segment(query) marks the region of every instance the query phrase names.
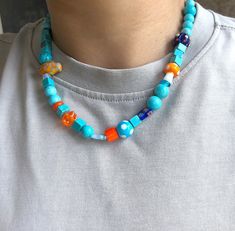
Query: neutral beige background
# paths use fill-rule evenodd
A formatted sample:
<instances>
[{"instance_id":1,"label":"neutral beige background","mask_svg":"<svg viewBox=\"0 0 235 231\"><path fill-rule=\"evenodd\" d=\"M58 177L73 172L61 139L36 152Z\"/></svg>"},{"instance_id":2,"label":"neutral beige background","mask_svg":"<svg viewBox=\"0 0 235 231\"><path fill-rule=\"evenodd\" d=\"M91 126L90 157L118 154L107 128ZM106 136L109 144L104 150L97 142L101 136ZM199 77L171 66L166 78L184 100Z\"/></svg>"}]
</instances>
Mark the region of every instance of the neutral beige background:
<instances>
[{"instance_id":1,"label":"neutral beige background","mask_svg":"<svg viewBox=\"0 0 235 231\"><path fill-rule=\"evenodd\" d=\"M220 13L228 16L235 17L235 0L198 0L199 4L200 3L207 8L211 9Z\"/></svg>"}]
</instances>

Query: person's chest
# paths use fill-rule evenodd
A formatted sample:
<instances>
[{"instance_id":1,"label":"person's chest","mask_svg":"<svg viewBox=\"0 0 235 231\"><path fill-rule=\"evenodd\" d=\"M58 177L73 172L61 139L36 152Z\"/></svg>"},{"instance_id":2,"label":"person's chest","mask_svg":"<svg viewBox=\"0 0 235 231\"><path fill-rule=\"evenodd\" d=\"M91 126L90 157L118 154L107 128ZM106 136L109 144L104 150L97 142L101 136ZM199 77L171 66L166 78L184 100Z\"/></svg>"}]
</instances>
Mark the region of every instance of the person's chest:
<instances>
[{"instance_id":1,"label":"person's chest","mask_svg":"<svg viewBox=\"0 0 235 231\"><path fill-rule=\"evenodd\" d=\"M235 226L233 218L235 214L234 194L235 158L235 110L234 91L235 85L226 79L214 81L213 76L218 74L212 71L204 74L202 67L193 72L171 88L169 97L165 99L163 107L152 115L136 128L132 137L113 143L86 140L72 130L63 127L55 113L49 106L42 92L36 87L39 81L33 82L33 77L20 84L19 80L12 83L13 91L1 91L1 97L5 99L1 104L0 169L0 215L0 230L7 230L147 230L232 230ZM110 102L84 97L58 84L58 88L64 99L75 111L98 131L101 132L107 127L115 126L120 120L128 119L145 106L146 99L134 101Z\"/></svg>"}]
</instances>

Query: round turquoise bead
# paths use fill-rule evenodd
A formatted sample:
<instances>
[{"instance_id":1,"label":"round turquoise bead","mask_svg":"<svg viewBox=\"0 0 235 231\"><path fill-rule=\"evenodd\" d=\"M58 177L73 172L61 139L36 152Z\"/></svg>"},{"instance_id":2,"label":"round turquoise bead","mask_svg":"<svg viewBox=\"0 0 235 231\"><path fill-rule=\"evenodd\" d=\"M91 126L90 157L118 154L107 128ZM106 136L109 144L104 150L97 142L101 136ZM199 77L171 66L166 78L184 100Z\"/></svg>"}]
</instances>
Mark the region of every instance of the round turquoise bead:
<instances>
[{"instance_id":1,"label":"round turquoise bead","mask_svg":"<svg viewBox=\"0 0 235 231\"><path fill-rule=\"evenodd\" d=\"M127 120L124 120L120 122L119 123L116 128L116 129L118 133L121 138L126 138L132 135L134 131L134 128L132 124Z\"/></svg>"},{"instance_id":2,"label":"round turquoise bead","mask_svg":"<svg viewBox=\"0 0 235 231\"><path fill-rule=\"evenodd\" d=\"M187 0L185 4L187 6L195 6L195 4L196 4L194 0Z\"/></svg>"},{"instance_id":3,"label":"round turquoise bead","mask_svg":"<svg viewBox=\"0 0 235 231\"><path fill-rule=\"evenodd\" d=\"M187 35L191 36L192 32L193 31L189 28L184 28L183 27L182 32L187 34Z\"/></svg>"},{"instance_id":4,"label":"round turquoise bead","mask_svg":"<svg viewBox=\"0 0 235 231\"><path fill-rule=\"evenodd\" d=\"M55 87L53 86L49 86L45 88L44 92L46 96L50 96L58 94L57 93L57 91Z\"/></svg>"},{"instance_id":5,"label":"round turquoise bead","mask_svg":"<svg viewBox=\"0 0 235 231\"><path fill-rule=\"evenodd\" d=\"M94 130L93 127L92 127L88 125L84 125L81 130L81 132L84 138L89 138L94 134Z\"/></svg>"},{"instance_id":6,"label":"round turquoise bead","mask_svg":"<svg viewBox=\"0 0 235 231\"><path fill-rule=\"evenodd\" d=\"M60 101L61 101L61 97L58 95L51 95L53 96L49 96L49 100L48 101L50 105L52 105L57 102Z\"/></svg>"},{"instance_id":7,"label":"round turquoise bead","mask_svg":"<svg viewBox=\"0 0 235 231\"><path fill-rule=\"evenodd\" d=\"M192 29L193 27L193 23L190 21L185 21L183 24L183 28L187 28Z\"/></svg>"},{"instance_id":8,"label":"round turquoise bead","mask_svg":"<svg viewBox=\"0 0 235 231\"><path fill-rule=\"evenodd\" d=\"M147 104L148 108L153 109L151 110L156 110L160 108L162 106L162 102L160 98L157 96L152 96L147 100Z\"/></svg>"},{"instance_id":9,"label":"round turquoise bead","mask_svg":"<svg viewBox=\"0 0 235 231\"><path fill-rule=\"evenodd\" d=\"M195 17L191 14L186 14L184 17L184 21L191 21L193 24L195 20Z\"/></svg>"},{"instance_id":10,"label":"round turquoise bead","mask_svg":"<svg viewBox=\"0 0 235 231\"><path fill-rule=\"evenodd\" d=\"M161 99L166 98L169 94L169 87L165 86L167 85L162 84L158 84L155 88L154 90L154 94L160 98Z\"/></svg>"},{"instance_id":11,"label":"round turquoise bead","mask_svg":"<svg viewBox=\"0 0 235 231\"><path fill-rule=\"evenodd\" d=\"M186 5L185 8L184 13L187 14L192 14L194 17L196 15L196 11L197 11L195 6L190 5Z\"/></svg>"}]
</instances>

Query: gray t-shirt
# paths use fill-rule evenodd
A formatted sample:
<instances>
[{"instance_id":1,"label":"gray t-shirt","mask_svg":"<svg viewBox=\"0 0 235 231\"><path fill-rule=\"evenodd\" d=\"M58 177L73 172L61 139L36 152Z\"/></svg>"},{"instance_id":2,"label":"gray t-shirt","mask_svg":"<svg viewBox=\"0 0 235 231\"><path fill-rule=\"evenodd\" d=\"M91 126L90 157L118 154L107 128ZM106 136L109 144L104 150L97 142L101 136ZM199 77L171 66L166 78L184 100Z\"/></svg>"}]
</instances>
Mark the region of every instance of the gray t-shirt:
<instances>
[{"instance_id":1,"label":"gray t-shirt","mask_svg":"<svg viewBox=\"0 0 235 231\"><path fill-rule=\"evenodd\" d=\"M230 231L235 230L235 20L205 9L197 3L198 12L192 37L192 43L185 56L182 72L170 88L170 94L164 101L162 108L149 117L146 121L136 128L132 137L112 143L85 139L74 131L62 126L59 119L49 105L41 87L41 79L38 73L39 66L38 57L40 45L40 31L42 27L42 19L24 26L18 34L2 34L0 38L0 231L7 231ZM92 125L97 133L102 133L106 128L116 126L122 119L129 119L144 107L148 96L152 95L154 86L162 77L162 69L169 60L171 53L161 59L138 67L126 69L107 69L83 63L68 56L53 43L55 61L63 63L64 71L55 77L56 86L63 99L78 115Z\"/></svg>"}]
</instances>

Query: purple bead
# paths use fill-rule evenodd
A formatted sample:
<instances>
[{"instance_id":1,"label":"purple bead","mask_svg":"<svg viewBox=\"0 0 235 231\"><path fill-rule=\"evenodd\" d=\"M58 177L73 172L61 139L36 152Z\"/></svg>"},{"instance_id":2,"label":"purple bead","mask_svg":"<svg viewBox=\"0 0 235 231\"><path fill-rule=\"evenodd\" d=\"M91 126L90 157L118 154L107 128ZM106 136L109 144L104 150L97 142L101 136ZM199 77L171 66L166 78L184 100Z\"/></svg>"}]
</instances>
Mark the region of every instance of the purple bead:
<instances>
[{"instance_id":1,"label":"purple bead","mask_svg":"<svg viewBox=\"0 0 235 231\"><path fill-rule=\"evenodd\" d=\"M184 44L187 48L190 44L190 37L185 33L181 32L181 33L176 35L175 44L176 45L178 45L180 43Z\"/></svg>"},{"instance_id":2,"label":"purple bead","mask_svg":"<svg viewBox=\"0 0 235 231\"><path fill-rule=\"evenodd\" d=\"M153 112L154 111L148 108L145 108L143 109L138 113L137 114L141 121L142 120L143 120L150 116Z\"/></svg>"}]
</instances>

